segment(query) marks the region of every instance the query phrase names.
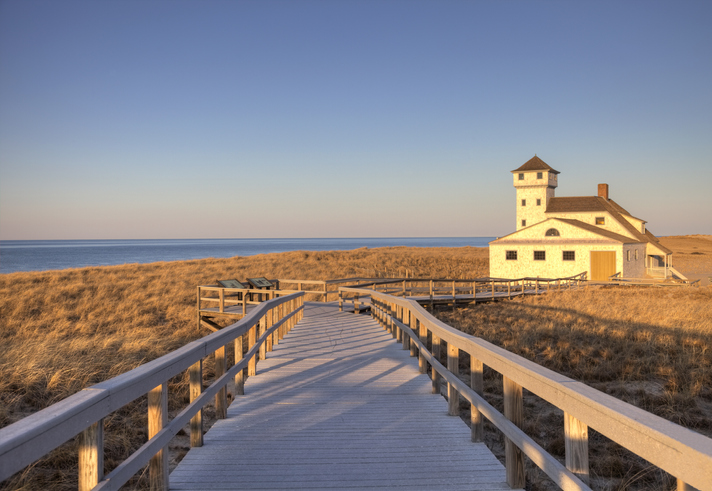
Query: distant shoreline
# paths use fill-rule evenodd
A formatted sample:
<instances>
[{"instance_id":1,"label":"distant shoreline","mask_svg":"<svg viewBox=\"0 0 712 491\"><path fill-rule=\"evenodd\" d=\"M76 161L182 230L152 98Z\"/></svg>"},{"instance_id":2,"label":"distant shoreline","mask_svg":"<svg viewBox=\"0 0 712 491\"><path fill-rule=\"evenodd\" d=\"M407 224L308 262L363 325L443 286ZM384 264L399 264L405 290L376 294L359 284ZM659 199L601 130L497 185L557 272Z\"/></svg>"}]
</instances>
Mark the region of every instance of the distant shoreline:
<instances>
[{"instance_id":1,"label":"distant shoreline","mask_svg":"<svg viewBox=\"0 0 712 491\"><path fill-rule=\"evenodd\" d=\"M398 247L485 247L496 237L415 237L411 238L325 238L289 239L183 239L75 240L39 241L0 241L0 274L18 272L62 270L72 268L110 266L191 260L210 258L226 258L295 251L344 251L365 248Z\"/></svg>"}]
</instances>

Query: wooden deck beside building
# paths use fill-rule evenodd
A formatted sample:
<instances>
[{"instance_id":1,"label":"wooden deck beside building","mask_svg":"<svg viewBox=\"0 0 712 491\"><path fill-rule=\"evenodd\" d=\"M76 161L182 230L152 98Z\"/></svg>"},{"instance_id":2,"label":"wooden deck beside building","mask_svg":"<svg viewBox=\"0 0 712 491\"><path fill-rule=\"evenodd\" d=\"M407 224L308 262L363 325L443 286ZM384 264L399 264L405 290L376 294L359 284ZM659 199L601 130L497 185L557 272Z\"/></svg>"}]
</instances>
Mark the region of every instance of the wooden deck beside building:
<instances>
[{"instance_id":1,"label":"wooden deck beside building","mask_svg":"<svg viewBox=\"0 0 712 491\"><path fill-rule=\"evenodd\" d=\"M448 403L441 395L432 393L431 378L419 372L417 361L370 317L340 311L334 303L305 303L304 319L257 365L258 375L247 379L244 396L238 396L228 410L228 418L217 422L205 435L203 446L192 449L170 476L171 489L181 490L218 489L422 489L477 490L508 489L504 468L483 443L471 443L469 429L459 417L448 416Z\"/></svg>"}]
</instances>

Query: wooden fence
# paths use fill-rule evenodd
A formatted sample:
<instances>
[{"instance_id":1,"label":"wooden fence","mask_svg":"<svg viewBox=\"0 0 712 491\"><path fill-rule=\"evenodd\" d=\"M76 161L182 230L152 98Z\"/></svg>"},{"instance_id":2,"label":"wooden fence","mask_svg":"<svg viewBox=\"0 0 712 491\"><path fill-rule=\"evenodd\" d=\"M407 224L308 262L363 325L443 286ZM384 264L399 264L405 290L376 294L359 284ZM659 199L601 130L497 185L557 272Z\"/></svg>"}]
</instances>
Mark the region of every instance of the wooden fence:
<instances>
[{"instance_id":1,"label":"wooden fence","mask_svg":"<svg viewBox=\"0 0 712 491\"><path fill-rule=\"evenodd\" d=\"M387 279L376 279L358 278L358 285L344 285L344 288L339 288L339 299L354 296L347 288L368 288L374 291L401 297L413 297L421 303L433 303L437 301L460 303L500 298L507 298L527 294L538 294L554 290L568 289L587 285L587 272L564 278L532 278L528 277L515 279L484 278L472 279L407 278ZM338 280L343 282L347 280Z\"/></svg>"},{"instance_id":2,"label":"wooden fence","mask_svg":"<svg viewBox=\"0 0 712 491\"><path fill-rule=\"evenodd\" d=\"M152 489L168 489L168 443L189 421L191 446L203 446L202 408L214 398L217 418L225 418L227 411L227 387L234 379L236 394L243 394L244 368L249 376L256 374L257 357L264 360L265 354L302 318L304 293L296 293L267 301L257 306L237 323L206 336L164 356L114 378L93 386L9 426L0 429L0 481L4 480L79 434L79 490L117 490L148 463ZM148 441L109 474L103 477L103 419L132 401L148 394ZM190 403L171 422L167 420L168 380L187 371L190 383ZM214 354L216 378L208 388L203 388L203 359ZM233 367L227 370L226 345L234 343L235 358ZM243 353L243 336L247 336L248 350Z\"/></svg>"},{"instance_id":3,"label":"wooden fence","mask_svg":"<svg viewBox=\"0 0 712 491\"><path fill-rule=\"evenodd\" d=\"M590 427L677 478L677 490L712 490L712 439L677 425L545 368L483 340L463 333L441 322L429 314L416 300L398 297L369 289L341 287L340 292L357 298L371 296L371 315L415 356L419 356L419 368L425 374L430 366L434 393L440 393L440 383L447 383L450 415L459 415L459 397L471 403L471 429L473 441L483 441L483 417L492 422L505 436L506 471L508 483L514 488L524 487L524 454L564 490L589 490L588 431ZM522 389L526 389L564 411L565 466L549 454L521 429L524 418ZM483 369L486 365L503 376L504 415L498 411L483 398ZM458 377L460 352L469 355L471 371L469 386ZM441 363L441 352L446 348L447 366Z\"/></svg>"}]
</instances>

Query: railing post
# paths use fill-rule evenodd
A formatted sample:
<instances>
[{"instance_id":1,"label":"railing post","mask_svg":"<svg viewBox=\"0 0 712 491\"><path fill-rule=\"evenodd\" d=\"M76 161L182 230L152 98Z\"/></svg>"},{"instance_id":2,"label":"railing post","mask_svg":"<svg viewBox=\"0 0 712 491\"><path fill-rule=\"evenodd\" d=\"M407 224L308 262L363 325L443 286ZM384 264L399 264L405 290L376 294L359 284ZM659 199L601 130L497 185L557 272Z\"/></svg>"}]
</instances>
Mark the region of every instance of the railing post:
<instances>
[{"instance_id":1,"label":"railing post","mask_svg":"<svg viewBox=\"0 0 712 491\"><path fill-rule=\"evenodd\" d=\"M218 292L219 294L219 312L223 313L224 311L224 289L220 288Z\"/></svg>"},{"instance_id":2,"label":"railing post","mask_svg":"<svg viewBox=\"0 0 712 491\"><path fill-rule=\"evenodd\" d=\"M201 326L201 316L200 312L201 308L201 288L199 285L197 288L197 327L199 333Z\"/></svg>"},{"instance_id":3,"label":"railing post","mask_svg":"<svg viewBox=\"0 0 712 491\"><path fill-rule=\"evenodd\" d=\"M324 286L324 295L323 302L325 303L327 302L328 292L327 294L328 289L328 285L325 281Z\"/></svg>"},{"instance_id":4,"label":"railing post","mask_svg":"<svg viewBox=\"0 0 712 491\"><path fill-rule=\"evenodd\" d=\"M343 291L339 290L338 296L339 298L339 311L342 312L343 312Z\"/></svg>"},{"instance_id":5,"label":"railing post","mask_svg":"<svg viewBox=\"0 0 712 491\"><path fill-rule=\"evenodd\" d=\"M420 340L423 346L427 346L427 330L425 325L421 321L417 320L418 325L419 329L418 331ZM428 369L427 362L424 355L421 350L419 358L419 367L420 373L426 374Z\"/></svg>"},{"instance_id":6,"label":"railing post","mask_svg":"<svg viewBox=\"0 0 712 491\"><path fill-rule=\"evenodd\" d=\"M435 360L440 361L441 343L440 339L434 332L430 334L432 339L431 353ZM431 373L432 387L432 394L440 394L441 390L441 382L439 373L433 368Z\"/></svg>"},{"instance_id":7,"label":"railing post","mask_svg":"<svg viewBox=\"0 0 712 491\"><path fill-rule=\"evenodd\" d=\"M256 336L257 326L253 325L248 332L248 352L255 345L256 341ZM249 359L248 366L248 370L247 377L256 376L256 371L257 353Z\"/></svg>"},{"instance_id":8,"label":"railing post","mask_svg":"<svg viewBox=\"0 0 712 491\"><path fill-rule=\"evenodd\" d=\"M148 436L149 440L165 427L168 422L168 398L167 383L163 383L150 391L148 394ZM150 489L157 491L168 491L169 483L168 449L165 447L155 454L151 459L149 465L149 471Z\"/></svg>"},{"instance_id":9,"label":"railing post","mask_svg":"<svg viewBox=\"0 0 712 491\"><path fill-rule=\"evenodd\" d=\"M483 362L471 355L470 358L470 386L478 395L483 396L484 392L483 375ZM484 442L484 437L483 422L484 418L478 409L473 405L471 405L471 438L472 442Z\"/></svg>"},{"instance_id":10,"label":"railing post","mask_svg":"<svg viewBox=\"0 0 712 491\"><path fill-rule=\"evenodd\" d=\"M354 312L355 314L359 314L360 312L360 308L359 295L357 292L354 296L353 302L354 308Z\"/></svg>"},{"instance_id":11,"label":"railing post","mask_svg":"<svg viewBox=\"0 0 712 491\"><path fill-rule=\"evenodd\" d=\"M459 349L449 342L447 344L448 350L447 367L450 372L457 376L459 373ZM459 395L454 386L448 383L448 414L451 416L459 416Z\"/></svg>"},{"instance_id":12,"label":"railing post","mask_svg":"<svg viewBox=\"0 0 712 491\"><path fill-rule=\"evenodd\" d=\"M203 372L202 367L203 361L199 360L189 368L190 402L192 402L199 397L202 392L202 378ZM191 418L190 427L190 439L191 447L202 447L203 443L202 422L202 406L199 411Z\"/></svg>"},{"instance_id":13,"label":"railing post","mask_svg":"<svg viewBox=\"0 0 712 491\"><path fill-rule=\"evenodd\" d=\"M491 282L491 290L492 298L495 298L495 283L493 279Z\"/></svg>"},{"instance_id":14,"label":"railing post","mask_svg":"<svg viewBox=\"0 0 712 491\"><path fill-rule=\"evenodd\" d=\"M258 339L262 337L266 331L266 316L263 316L259 321L258 333L257 337ZM259 360L264 360L266 357L266 343L262 343L259 348Z\"/></svg>"},{"instance_id":15,"label":"railing post","mask_svg":"<svg viewBox=\"0 0 712 491\"><path fill-rule=\"evenodd\" d=\"M286 305L283 303L278 306L277 312L278 310L278 318L280 322L285 316ZM279 338L280 342L283 339L287 332L287 326L285 321L284 324L283 322L278 330L279 332Z\"/></svg>"},{"instance_id":16,"label":"railing post","mask_svg":"<svg viewBox=\"0 0 712 491\"><path fill-rule=\"evenodd\" d=\"M272 309L269 309L265 314L264 318L265 320L265 332L274 325L274 321L273 323ZM266 352L272 352L273 348L273 344L274 336L269 334L265 342L265 348Z\"/></svg>"},{"instance_id":17,"label":"railing post","mask_svg":"<svg viewBox=\"0 0 712 491\"><path fill-rule=\"evenodd\" d=\"M433 289L434 283L432 279L429 281L430 299L430 304L431 312L434 308L434 300Z\"/></svg>"},{"instance_id":18,"label":"railing post","mask_svg":"<svg viewBox=\"0 0 712 491\"><path fill-rule=\"evenodd\" d=\"M523 391L521 386L507 377L503 375L504 409L504 415L517 426L521 428L523 421ZM511 488L524 488L525 484L524 463L523 453L512 441L505 437L505 461L507 482Z\"/></svg>"},{"instance_id":19,"label":"railing post","mask_svg":"<svg viewBox=\"0 0 712 491\"><path fill-rule=\"evenodd\" d=\"M394 329L394 336L397 342L402 343L402 331L400 327L395 323L398 319L398 306L394 303L390 303L390 310L392 318Z\"/></svg>"},{"instance_id":20,"label":"railing post","mask_svg":"<svg viewBox=\"0 0 712 491\"><path fill-rule=\"evenodd\" d=\"M402 330L402 350L410 350L410 337L408 333L404 330ZM399 313L400 313L399 317L402 324L407 325L410 323L406 318L406 312L407 312L405 308L401 306L399 309Z\"/></svg>"},{"instance_id":21,"label":"railing post","mask_svg":"<svg viewBox=\"0 0 712 491\"><path fill-rule=\"evenodd\" d=\"M413 333L417 336L418 331L417 326L417 319L413 316L411 311L408 309L408 325ZM410 357L416 357L418 350L415 343L415 340L411 337L409 342L410 352Z\"/></svg>"},{"instance_id":22,"label":"railing post","mask_svg":"<svg viewBox=\"0 0 712 491\"><path fill-rule=\"evenodd\" d=\"M104 423L102 419L88 426L80 435L78 459L78 487L79 491L88 491L95 487L103 478L104 462Z\"/></svg>"},{"instance_id":23,"label":"railing post","mask_svg":"<svg viewBox=\"0 0 712 491\"><path fill-rule=\"evenodd\" d=\"M565 461L567 469L576 474L586 484L590 484L589 471L588 444L588 426L564 411L565 452Z\"/></svg>"},{"instance_id":24,"label":"railing post","mask_svg":"<svg viewBox=\"0 0 712 491\"><path fill-rule=\"evenodd\" d=\"M279 320L278 315L278 310L275 306L269 310L271 317L272 321L272 325L276 324ZM279 332L280 328L279 328L273 332L271 338L272 336L272 347L278 344L280 339Z\"/></svg>"},{"instance_id":25,"label":"railing post","mask_svg":"<svg viewBox=\"0 0 712 491\"><path fill-rule=\"evenodd\" d=\"M234 340L235 364L238 364L243 358L243 354L244 350L243 345L243 336L240 336ZM244 369L237 372L235 376L235 395L244 395Z\"/></svg>"},{"instance_id":26,"label":"railing post","mask_svg":"<svg viewBox=\"0 0 712 491\"><path fill-rule=\"evenodd\" d=\"M225 386L221 387L215 396L215 401L216 419L225 419L227 416L227 387ZM225 346L222 346L215 351L215 377L216 379L225 374L226 369Z\"/></svg>"}]
</instances>

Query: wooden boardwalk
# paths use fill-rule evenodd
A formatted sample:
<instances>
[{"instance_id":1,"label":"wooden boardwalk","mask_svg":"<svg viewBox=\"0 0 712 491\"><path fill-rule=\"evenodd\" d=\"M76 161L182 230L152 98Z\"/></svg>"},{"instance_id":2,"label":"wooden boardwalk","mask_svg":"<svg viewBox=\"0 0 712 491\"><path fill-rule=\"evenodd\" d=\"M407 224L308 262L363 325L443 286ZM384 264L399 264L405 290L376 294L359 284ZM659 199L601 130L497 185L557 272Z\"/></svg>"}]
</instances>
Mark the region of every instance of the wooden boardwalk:
<instances>
[{"instance_id":1,"label":"wooden boardwalk","mask_svg":"<svg viewBox=\"0 0 712 491\"><path fill-rule=\"evenodd\" d=\"M228 489L336 489L481 490L508 489L504 468L483 443L471 443L469 429L460 418L447 416L447 403L443 397L432 394L430 377L419 374L416 360L369 316L342 312L332 303L305 303L305 317L257 367L257 376L247 379L244 396L238 396L228 410L228 418L217 422L205 436L203 446L191 450L170 476L170 488L178 490Z\"/></svg>"}]
</instances>

